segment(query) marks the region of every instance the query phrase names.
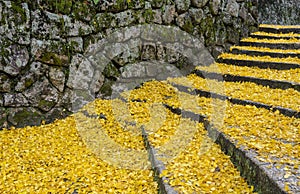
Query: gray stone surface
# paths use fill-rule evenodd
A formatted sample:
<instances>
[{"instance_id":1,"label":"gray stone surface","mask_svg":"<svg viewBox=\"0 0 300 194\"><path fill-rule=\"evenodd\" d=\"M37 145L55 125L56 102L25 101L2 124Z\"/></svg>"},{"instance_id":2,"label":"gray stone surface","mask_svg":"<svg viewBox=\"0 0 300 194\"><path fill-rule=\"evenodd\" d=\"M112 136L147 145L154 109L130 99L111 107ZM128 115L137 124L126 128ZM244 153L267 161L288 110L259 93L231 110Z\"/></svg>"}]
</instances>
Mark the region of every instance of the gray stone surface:
<instances>
[{"instance_id":1,"label":"gray stone surface","mask_svg":"<svg viewBox=\"0 0 300 194\"><path fill-rule=\"evenodd\" d=\"M21 3L18 4L13 1L1 1L0 4L0 21L1 19L0 26L0 35L4 35L5 36L12 41L16 43L24 45L28 45L30 42L30 11L27 3Z\"/></svg>"},{"instance_id":2,"label":"gray stone surface","mask_svg":"<svg viewBox=\"0 0 300 194\"><path fill-rule=\"evenodd\" d=\"M60 40L41 40L33 38L31 42L31 53L35 59L46 64L59 65L67 66L69 61L68 50L67 44L64 40L58 41Z\"/></svg>"},{"instance_id":3,"label":"gray stone surface","mask_svg":"<svg viewBox=\"0 0 300 194\"><path fill-rule=\"evenodd\" d=\"M183 73L180 69L175 67L174 65L166 63L167 62L160 62L155 60L153 61L147 61L131 64L121 68L121 75L118 79L112 86L113 94L118 94L124 91L127 91L133 89L141 84L146 81L153 80L164 80L168 78L169 77L179 77L183 75Z\"/></svg>"},{"instance_id":4,"label":"gray stone surface","mask_svg":"<svg viewBox=\"0 0 300 194\"><path fill-rule=\"evenodd\" d=\"M228 2L226 8L227 12L231 15L235 17L238 17L239 11L239 4L234 0L228 0Z\"/></svg>"},{"instance_id":5,"label":"gray stone surface","mask_svg":"<svg viewBox=\"0 0 300 194\"><path fill-rule=\"evenodd\" d=\"M67 85L69 88L76 89L80 89L85 90L83 89L88 89L92 80L93 76L94 68L90 62L90 61L83 57L84 56L76 55L78 56L74 56L70 65L70 72Z\"/></svg>"},{"instance_id":6,"label":"gray stone surface","mask_svg":"<svg viewBox=\"0 0 300 194\"><path fill-rule=\"evenodd\" d=\"M218 11L220 7L221 0L213 0L209 2L210 9L213 15L217 15L218 13Z\"/></svg>"},{"instance_id":7,"label":"gray stone surface","mask_svg":"<svg viewBox=\"0 0 300 194\"><path fill-rule=\"evenodd\" d=\"M191 4L191 0L174 0L176 7L178 13L182 13L188 10Z\"/></svg>"},{"instance_id":8,"label":"gray stone surface","mask_svg":"<svg viewBox=\"0 0 300 194\"><path fill-rule=\"evenodd\" d=\"M166 4L165 9L162 16L163 20L164 23L167 24L171 24L174 20L175 16L177 15L175 6L171 5L167 5Z\"/></svg>"},{"instance_id":9,"label":"gray stone surface","mask_svg":"<svg viewBox=\"0 0 300 194\"><path fill-rule=\"evenodd\" d=\"M198 9L192 8L189 10L189 14L193 20L193 23L198 24L200 24L201 21L204 16L204 13L202 9Z\"/></svg>"},{"instance_id":10,"label":"gray stone surface","mask_svg":"<svg viewBox=\"0 0 300 194\"><path fill-rule=\"evenodd\" d=\"M7 118L7 112L6 108L4 108L1 104L0 109L0 126L1 126L0 128L6 128L8 127Z\"/></svg>"},{"instance_id":11,"label":"gray stone surface","mask_svg":"<svg viewBox=\"0 0 300 194\"><path fill-rule=\"evenodd\" d=\"M23 67L24 68L26 66L29 60L29 54L27 48L23 46L17 45L10 45L10 46L6 48L2 48L5 50L7 57L4 57L4 63L1 63L0 61L0 70L1 70L10 75L15 76L19 74Z\"/></svg>"},{"instance_id":12,"label":"gray stone surface","mask_svg":"<svg viewBox=\"0 0 300 194\"><path fill-rule=\"evenodd\" d=\"M299 0L260 0L258 9L259 21L260 23L273 24L294 25L299 25L300 23L300 14L299 16L300 9Z\"/></svg>"},{"instance_id":13,"label":"gray stone surface","mask_svg":"<svg viewBox=\"0 0 300 194\"><path fill-rule=\"evenodd\" d=\"M23 94L19 93L17 93L13 94L8 93L4 94L4 106L16 107L27 106L29 105L29 102L28 101Z\"/></svg>"},{"instance_id":14,"label":"gray stone surface","mask_svg":"<svg viewBox=\"0 0 300 194\"><path fill-rule=\"evenodd\" d=\"M22 107L18 108L8 108L7 110L8 112L7 121L13 125L17 127L19 127L27 125L40 125L43 118L42 113L36 109L31 107Z\"/></svg>"},{"instance_id":15,"label":"gray stone surface","mask_svg":"<svg viewBox=\"0 0 300 194\"><path fill-rule=\"evenodd\" d=\"M53 84L55 88L59 90L59 92L63 92L65 84L65 77L66 77L64 72L62 68L50 67L49 76L48 74L51 83Z\"/></svg>"},{"instance_id":16,"label":"gray stone surface","mask_svg":"<svg viewBox=\"0 0 300 194\"><path fill-rule=\"evenodd\" d=\"M6 74L0 73L0 92L10 92L11 90L12 85L12 81Z\"/></svg>"},{"instance_id":17,"label":"gray stone surface","mask_svg":"<svg viewBox=\"0 0 300 194\"><path fill-rule=\"evenodd\" d=\"M29 71L28 73L21 77L19 81L18 81L16 86L15 87L15 91L20 92L26 91L24 90L29 87L36 81L36 77L34 73Z\"/></svg>"},{"instance_id":18,"label":"gray stone surface","mask_svg":"<svg viewBox=\"0 0 300 194\"><path fill-rule=\"evenodd\" d=\"M50 110L57 104L59 96L59 91L53 86L50 83L46 78L41 79L43 80L34 83L29 89L24 92L25 97L27 98L29 102L33 107L37 107L44 111L48 111Z\"/></svg>"}]
</instances>

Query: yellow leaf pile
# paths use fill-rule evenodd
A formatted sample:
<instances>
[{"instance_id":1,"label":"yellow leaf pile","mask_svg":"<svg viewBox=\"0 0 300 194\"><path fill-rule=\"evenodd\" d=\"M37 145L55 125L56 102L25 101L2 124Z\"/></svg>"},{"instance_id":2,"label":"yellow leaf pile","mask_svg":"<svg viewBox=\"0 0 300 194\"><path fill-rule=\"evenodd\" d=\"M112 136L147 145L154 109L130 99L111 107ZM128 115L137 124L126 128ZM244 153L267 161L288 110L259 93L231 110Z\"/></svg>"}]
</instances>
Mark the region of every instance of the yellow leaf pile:
<instances>
[{"instance_id":1,"label":"yellow leaf pile","mask_svg":"<svg viewBox=\"0 0 300 194\"><path fill-rule=\"evenodd\" d=\"M102 100L98 99L86 105L82 110L87 110L91 114L96 114L100 115L101 114L105 115L105 119L95 119L94 118L94 122L100 123L95 128L100 128L115 142L126 148L139 149L144 149L144 144L140 129L139 130L137 125L135 129L133 129L132 125L126 125L126 122L131 122L128 112L129 109L125 103L118 99L114 100ZM81 114L76 114L77 123L86 121L88 118ZM88 124L82 127L88 127L87 125L93 122L91 120ZM122 136L119 135L122 134Z\"/></svg>"},{"instance_id":2,"label":"yellow leaf pile","mask_svg":"<svg viewBox=\"0 0 300 194\"><path fill-rule=\"evenodd\" d=\"M259 78L273 80L286 81L300 83L300 68L284 70L268 69L261 69L258 67L238 66L231 65L229 64L220 63L216 63L209 66L200 66L196 67L196 69L209 72L214 72L219 73L216 71L220 71L223 74L228 74L242 76L246 76Z\"/></svg>"}]
</instances>

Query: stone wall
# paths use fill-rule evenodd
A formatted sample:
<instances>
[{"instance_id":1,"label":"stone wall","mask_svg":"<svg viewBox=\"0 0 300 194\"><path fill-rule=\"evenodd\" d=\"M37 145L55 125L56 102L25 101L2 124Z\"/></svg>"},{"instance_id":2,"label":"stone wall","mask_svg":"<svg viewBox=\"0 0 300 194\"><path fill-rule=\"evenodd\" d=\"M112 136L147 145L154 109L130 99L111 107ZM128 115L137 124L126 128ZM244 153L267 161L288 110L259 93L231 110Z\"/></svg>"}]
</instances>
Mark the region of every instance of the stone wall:
<instances>
[{"instance_id":1,"label":"stone wall","mask_svg":"<svg viewBox=\"0 0 300 194\"><path fill-rule=\"evenodd\" d=\"M220 53L228 50L231 45L238 43L239 39L248 35L250 31L257 30L258 11L256 1L250 0L143 0L136 1L112 0L102 0L96 5L91 1L87 0L75 1L70 0L56 1L45 0L6 1L0 0L0 127L32 125L39 125L42 120L49 122L56 118L64 117L72 112L72 87L70 75L74 70L74 66L81 61L87 49L110 34L117 29L146 23L177 27L201 40L206 47L215 58ZM134 72L135 63L159 58L182 69L182 58L172 54L172 48L160 48L156 45L147 45L137 49L133 48L126 57L122 56L117 57L103 69L97 73L99 78L95 86L94 96L102 97L111 95L111 88L114 82L121 76L128 75L122 71L127 68ZM142 66L148 66L145 61Z\"/></svg>"},{"instance_id":2,"label":"stone wall","mask_svg":"<svg viewBox=\"0 0 300 194\"><path fill-rule=\"evenodd\" d=\"M262 23L271 24L292 25L300 25L300 1L298 0L260 0L259 3L259 22Z\"/></svg>"}]
</instances>

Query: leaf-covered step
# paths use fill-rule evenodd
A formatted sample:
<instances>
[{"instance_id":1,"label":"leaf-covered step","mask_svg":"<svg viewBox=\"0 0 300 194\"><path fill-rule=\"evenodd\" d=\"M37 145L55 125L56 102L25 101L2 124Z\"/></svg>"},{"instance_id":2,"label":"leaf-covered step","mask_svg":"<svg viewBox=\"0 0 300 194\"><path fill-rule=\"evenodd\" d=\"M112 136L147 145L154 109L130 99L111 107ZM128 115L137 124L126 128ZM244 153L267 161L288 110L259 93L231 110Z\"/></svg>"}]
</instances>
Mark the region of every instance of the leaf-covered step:
<instances>
[{"instance_id":1,"label":"leaf-covered step","mask_svg":"<svg viewBox=\"0 0 300 194\"><path fill-rule=\"evenodd\" d=\"M300 92L300 83L293 83L285 81L272 80L259 78L247 76L242 76L230 74L222 74L213 72L209 72L204 70L200 70L200 67L193 72L198 76L199 76L203 78L215 79L219 81L234 82L251 82L260 85L275 89L277 88L282 89L288 89L290 88L296 90Z\"/></svg>"},{"instance_id":2,"label":"leaf-covered step","mask_svg":"<svg viewBox=\"0 0 300 194\"><path fill-rule=\"evenodd\" d=\"M270 33L300 33L300 26L298 25L275 25L261 24L259 27L259 31Z\"/></svg>"},{"instance_id":3,"label":"leaf-covered step","mask_svg":"<svg viewBox=\"0 0 300 194\"><path fill-rule=\"evenodd\" d=\"M183 148L180 144L175 147L169 147L167 151L174 152L171 150L180 150L176 156L171 159L165 155L161 155L160 158L164 161L166 169L162 171L161 177L166 177L169 184L180 193L231 193L229 192L238 193L242 191L245 193L253 193L253 187L248 186L244 178L241 177L238 171L230 160L230 157L226 155L222 152L220 147L216 144L206 135L207 133L202 123L192 122L187 119L182 122L181 135L187 143Z\"/></svg>"},{"instance_id":4,"label":"leaf-covered step","mask_svg":"<svg viewBox=\"0 0 300 194\"><path fill-rule=\"evenodd\" d=\"M251 67L256 66L260 68L266 68L282 70L300 68L300 59L295 57L296 58L273 58L269 56L253 56L242 54L222 53L224 54L219 55L218 59L216 60L220 63L223 63L236 65L243 66L247 66Z\"/></svg>"},{"instance_id":5,"label":"leaf-covered step","mask_svg":"<svg viewBox=\"0 0 300 194\"><path fill-rule=\"evenodd\" d=\"M260 31L256 31L258 32L254 32L250 34L250 37L260 39L289 39L293 38L300 39L300 34L294 33L293 32L289 33L268 33Z\"/></svg>"},{"instance_id":6,"label":"leaf-covered step","mask_svg":"<svg viewBox=\"0 0 300 194\"><path fill-rule=\"evenodd\" d=\"M275 43L259 42L245 41L241 41L239 44L239 45L244 46L262 47L265 47L273 49L300 49L300 44L298 43Z\"/></svg>"},{"instance_id":7,"label":"leaf-covered step","mask_svg":"<svg viewBox=\"0 0 300 194\"><path fill-rule=\"evenodd\" d=\"M221 94L223 94L219 91L214 88L223 87L224 94L230 97L235 98L249 100L263 103L268 104L275 106L279 106L297 111L300 111L300 92L291 88L285 89L283 90L278 88L274 89L268 86L264 86L251 82L241 82L221 81L215 80L217 79L202 78L194 74L188 76L190 82L192 82L194 87L198 89L215 92Z\"/></svg>"},{"instance_id":8,"label":"leaf-covered step","mask_svg":"<svg viewBox=\"0 0 300 194\"><path fill-rule=\"evenodd\" d=\"M250 105L255 106L259 108L262 108L273 111L278 111L284 115L291 117L300 118L300 113L299 111L274 105L267 104L250 100L243 99L231 97L224 94L221 94L207 90L195 88L191 89L191 87L186 85L180 81L176 80L170 80L170 83L181 91L192 94L192 93L196 93L198 95L202 97L219 99L222 100L227 100L232 103L234 104L245 105Z\"/></svg>"},{"instance_id":9,"label":"leaf-covered step","mask_svg":"<svg viewBox=\"0 0 300 194\"><path fill-rule=\"evenodd\" d=\"M284 70L300 68L300 66L297 64L289 64L287 63L283 65L282 63L270 62L251 61L247 60L229 59L221 59L221 58L217 60L219 61L217 62L221 63L230 64L238 66L256 67L258 67L264 69L271 69Z\"/></svg>"},{"instance_id":10,"label":"leaf-covered step","mask_svg":"<svg viewBox=\"0 0 300 194\"><path fill-rule=\"evenodd\" d=\"M264 47L274 49L290 49L294 50L296 49L300 49L300 40L295 38L289 39L262 39L249 37L241 40L239 44L242 46L247 46L260 47Z\"/></svg>"},{"instance_id":11,"label":"leaf-covered step","mask_svg":"<svg viewBox=\"0 0 300 194\"><path fill-rule=\"evenodd\" d=\"M268 56L276 58L283 58L292 57L296 57L300 58L300 50L288 50L276 49L272 49L264 47L260 47L244 46L232 46L230 49L230 51L234 54L243 54L253 56Z\"/></svg>"},{"instance_id":12,"label":"leaf-covered step","mask_svg":"<svg viewBox=\"0 0 300 194\"><path fill-rule=\"evenodd\" d=\"M219 63L215 63L208 66L200 66L196 67L196 70L219 73L224 74L229 74L239 76L246 76L264 79L278 81L289 82L293 84L293 88L297 90L299 90L298 86L300 83L300 68L294 69L283 70L269 69L263 69L258 67L238 66L230 64Z\"/></svg>"}]
</instances>

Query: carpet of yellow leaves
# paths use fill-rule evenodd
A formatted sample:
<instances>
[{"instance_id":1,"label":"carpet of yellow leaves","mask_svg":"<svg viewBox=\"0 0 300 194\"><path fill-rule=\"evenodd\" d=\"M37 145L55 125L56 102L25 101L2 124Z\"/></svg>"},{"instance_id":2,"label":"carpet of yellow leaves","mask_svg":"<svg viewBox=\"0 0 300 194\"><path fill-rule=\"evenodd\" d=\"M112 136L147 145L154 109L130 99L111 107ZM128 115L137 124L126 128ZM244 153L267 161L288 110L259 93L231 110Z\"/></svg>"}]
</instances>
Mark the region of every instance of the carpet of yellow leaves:
<instances>
[{"instance_id":1,"label":"carpet of yellow leaves","mask_svg":"<svg viewBox=\"0 0 300 194\"><path fill-rule=\"evenodd\" d=\"M120 169L105 162L94 155L86 146L78 133L74 116L70 116L65 119L58 120L50 124L33 127L27 127L19 129L13 129L0 131L0 145L1 149L0 156L1 175L0 190L1 193L70 193L76 191L79 193L147 193L151 194L157 192L157 185L153 180L153 172L150 170L134 170Z\"/></svg>"}]
</instances>

